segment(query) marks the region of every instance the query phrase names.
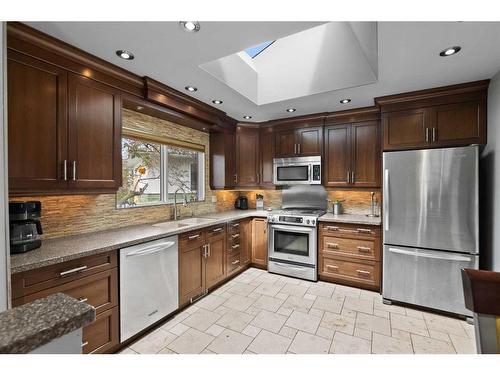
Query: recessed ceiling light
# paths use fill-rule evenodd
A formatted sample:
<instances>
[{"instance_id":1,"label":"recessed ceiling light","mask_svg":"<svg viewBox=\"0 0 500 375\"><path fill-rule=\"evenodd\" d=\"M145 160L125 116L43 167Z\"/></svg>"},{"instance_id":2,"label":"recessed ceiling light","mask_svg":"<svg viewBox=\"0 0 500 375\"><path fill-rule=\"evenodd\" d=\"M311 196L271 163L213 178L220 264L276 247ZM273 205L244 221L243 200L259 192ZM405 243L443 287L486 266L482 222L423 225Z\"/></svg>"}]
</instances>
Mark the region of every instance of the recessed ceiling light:
<instances>
[{"instance_id":1,"label":"recessed ceiling light","mask_svg":"<svg viewBox=\"0 0 500 375\"><path fill-rule=\"evenodd\" d=\"M179 23L183 30L184 30L188 32L197 32L200 30L200 26L199 22L195 21L182 21Z\"/></svg>"},{"instance_id":2,"label":"recessed ceiling light","mask_svg":"<svg viewBox=\"0 0 500 375\"><path fill-rule=\"evenodd\" d=\"M221 100L213 100L212 103L217 104L221 104L224 102Z\"/></svg>"},{"instance_id":3,"label":"recessed ceiling light","mask_svg":"<svg viewBox=\"0 0 500 375\"><path fill-rule=\"evenodd\" d=\"M251 116L246 115L242 117L245 119L250 119L253 117Z\"/></svg>"},{"instance_id":4,"label":"recessed ceiling light","mask_svg":"<svg viewBox=\"0 0 500 375\"><path fill-rule=\"evenodd\" d=\"M130 60L134 59L134 55L129 51L125 50L118 50L117 49L116 54L123 59Z\"/></svg>"},{"instance_id":5,"label":"recessed ceiling light","mask_svg":"<svg viewBox=\"0 0 500 375\"><path fill-rule=\"evenodd\" d=\"M190 92L194 92L197 91L197 88L192 86L186 86L185 89L186 90Z\"/></svg>"},{"instance_id":6,"label":"recessed ceiling light","mask_svg":"<svg viewBox=\"0 0 500 375\"><path fill-rule=\"evenodd\" d=\"M352 99L347 98L345 99L340 100L341 105L342 104L346 104L352 101L350 100Z\"/></svg>"},{"instance_id":7,"label":"recessed ceiling light","mask_svg":"<svg viewBox=\"0 0 500 375\"><path fill-rule=\"evenodd\" d=\"M289 108L287 109L286 110L286 111L291 113L296 111L296 109L294 108Z\"/></svg>"},{"instance_id":8,"label":"recessed ceiling light","mask_svg":"<svg viewBox=\"0 0 500 375\"><path fill-rule=\"evenodd\" d=\"M440 56L445 57L453 55L457 53L461 50L461 47L459 46L455 46L447 48L440 52Z\"/></svg>"}]
</instances>

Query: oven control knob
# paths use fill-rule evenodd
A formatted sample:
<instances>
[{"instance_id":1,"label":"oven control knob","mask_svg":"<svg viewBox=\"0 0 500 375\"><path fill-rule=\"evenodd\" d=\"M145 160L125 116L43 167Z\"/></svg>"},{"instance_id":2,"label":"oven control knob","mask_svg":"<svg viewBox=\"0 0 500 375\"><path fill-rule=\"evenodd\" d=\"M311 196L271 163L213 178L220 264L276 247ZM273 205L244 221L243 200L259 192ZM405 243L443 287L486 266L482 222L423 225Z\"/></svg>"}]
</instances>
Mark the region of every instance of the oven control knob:
<instances>
[{"instance_id":1,"label":"oven control knob","mask_svg":"<svg viewBox=\"0 0 500 375\"><path fill-rule=\"evenodd\" d=\"M310 220L308 218L306 221L306 224L310 224Z\"/></svg>"},{"instance_id":2,"label":"oven control knob","mask_svg":"<svg viewBox=\"0 0 500 375\"><path fill-rule=\"evenodd\" d=\"M315 224L315 220L312 220L311 224L312 223L314 226Z\"/></svg>"}]
</instances>

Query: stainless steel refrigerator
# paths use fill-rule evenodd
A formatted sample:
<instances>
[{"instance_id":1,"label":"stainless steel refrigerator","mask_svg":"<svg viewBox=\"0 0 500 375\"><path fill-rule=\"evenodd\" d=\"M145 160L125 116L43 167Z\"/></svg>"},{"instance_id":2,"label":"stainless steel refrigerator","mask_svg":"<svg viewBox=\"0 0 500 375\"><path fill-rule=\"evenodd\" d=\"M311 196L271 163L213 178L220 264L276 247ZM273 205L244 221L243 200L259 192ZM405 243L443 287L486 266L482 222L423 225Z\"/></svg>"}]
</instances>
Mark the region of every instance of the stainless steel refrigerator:
<instances>
[{"instance_id":1,"label":"stainless steel refrigerator","mask_svg":"<svg viewBox=\"0 0 500 375\"><path fill-rule=\"evenodd\" d=\"M466 309L464 304L460 268L478 268L479 263L478 184L478 146L465 147L425 150L387 152L383 153L383 223L384 227L383 242L383 283L382 294L384 299L418 305L471 317L472 312Z\"/></svg>"}]
</instances>

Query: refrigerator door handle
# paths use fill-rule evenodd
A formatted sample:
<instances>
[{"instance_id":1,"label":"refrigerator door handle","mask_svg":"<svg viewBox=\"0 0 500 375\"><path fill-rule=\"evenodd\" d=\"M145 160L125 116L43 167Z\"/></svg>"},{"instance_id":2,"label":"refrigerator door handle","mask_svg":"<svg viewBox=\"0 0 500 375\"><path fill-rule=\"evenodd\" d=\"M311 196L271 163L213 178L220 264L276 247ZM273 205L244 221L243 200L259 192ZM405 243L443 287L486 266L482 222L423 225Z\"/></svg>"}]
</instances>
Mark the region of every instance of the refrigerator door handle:
<instances>
[{"instance_id":1,"label":"refrigerator door handle","mask_svg":"<svg viewBox=\"0 0 500 375\"><path fill-rule=\"evenodd\" d=\"M459 256L443 253L439 255L435 254L425 253L421 253L394 248L389 248L389 252L401 254L405 255L409 255L417 257L429 258L446 260L453 261L466 262L470 262L472 258L464 256Z\"/></svg>"},{"instance_id":2,"label":"refrigerator door handle","mask_svg":"<svg viewBox=\"0 0 500 375\"><path fill-rule=\"evenodd\" d=\"M384 188L383 186L384 192L383 196L384 206L384 213L383 211L384 219L384 230L387 231L389 230L389 170L385 168L384 173Z\"/></svg>"}]
</instances>

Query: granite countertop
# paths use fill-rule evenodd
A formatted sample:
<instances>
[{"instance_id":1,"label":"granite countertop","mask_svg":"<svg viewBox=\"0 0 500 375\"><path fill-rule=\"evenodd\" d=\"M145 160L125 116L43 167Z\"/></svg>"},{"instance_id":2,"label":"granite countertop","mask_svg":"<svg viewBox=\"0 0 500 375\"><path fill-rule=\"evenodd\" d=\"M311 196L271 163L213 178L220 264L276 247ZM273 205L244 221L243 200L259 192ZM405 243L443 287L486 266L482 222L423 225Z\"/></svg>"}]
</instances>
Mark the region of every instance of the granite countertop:
<instances>
[{"instance_id":1,"label":"granite countertop","mask_svg":"<svg viewBox=\"0 0 500 375\"><path fill-rule=\"evenodd\" d=\"M161 226L155 226L155 224L148 224L129 226L115 229L44 240L41 247L35 250L21 254L10 255L11 274L17 273L56 264L86 256L97 254L162 238L234 220L257 216L267 217L267 211L247 210L232 210L218 213L200 215L196 217L212 219L212 221L183 227ZM182 218L178 221L187 220L191 218ZM174 224L176 222L167 222Z\"/></svg>"},{"instance_id":2,"label":"granite countertop","mask_svg":"<svg viewBox=\"0 0 500 375\"><path fill-rule=\"evenodd\" d=\"M7 354L5 353L16 354L27 353L53 340L87 325L95 320L95 311L93 307L87 304L61 293L58 293L50 296L0 313L0 353Z\"/></svg>"},{"instance_id":3,"label":"granite countertop","mask_svg":"<svg viewBox=\"0 0 500 375\"><path fill-rule=\"evenodd\" d=\"M318 219L319 222L324 222L347 223L356 224L375 225L381 225L381 217L369 217L363 214L345 214L335 215L332 213L327 213Z\"/></svg>"}]
</instances>

